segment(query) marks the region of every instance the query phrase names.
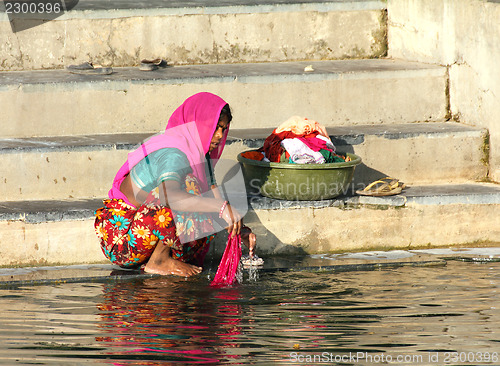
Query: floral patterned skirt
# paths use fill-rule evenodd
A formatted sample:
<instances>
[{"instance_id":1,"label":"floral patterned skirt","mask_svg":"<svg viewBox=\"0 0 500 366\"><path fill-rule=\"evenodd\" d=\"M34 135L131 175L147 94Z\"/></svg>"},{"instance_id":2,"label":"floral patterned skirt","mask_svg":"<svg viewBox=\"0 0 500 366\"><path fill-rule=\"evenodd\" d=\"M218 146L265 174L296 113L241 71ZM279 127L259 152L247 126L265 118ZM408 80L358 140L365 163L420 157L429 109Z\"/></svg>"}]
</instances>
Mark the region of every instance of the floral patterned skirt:
<instances>
[{"instance_id":1,"label":"floral patterned skirt","mask_svg":"<svg viewBox=\"0 0 500 366\"><path fill-rule=\"evenodd\" d=\"M180 234L184 238L197 237L198 228L203 227L207 233L207 227L212 227L212 221L209 215L191 212L178 212L174 214L169 208L160 204L159 197L159 189L155 188L148 196L145 202L140 207L135 207L120 199L107 199L103 201L104 206L96 211L96 219L94 225L102 249L106 257L113 263L125 268L136 268L148 261L158 243L170 246L172 257L187 263L201 266L214 236L213 234L203 238L181 243ZM185 188L188 193L200 195L199 183L194 175L188 173L186 177Z\"/></svg>"}]
</instances>

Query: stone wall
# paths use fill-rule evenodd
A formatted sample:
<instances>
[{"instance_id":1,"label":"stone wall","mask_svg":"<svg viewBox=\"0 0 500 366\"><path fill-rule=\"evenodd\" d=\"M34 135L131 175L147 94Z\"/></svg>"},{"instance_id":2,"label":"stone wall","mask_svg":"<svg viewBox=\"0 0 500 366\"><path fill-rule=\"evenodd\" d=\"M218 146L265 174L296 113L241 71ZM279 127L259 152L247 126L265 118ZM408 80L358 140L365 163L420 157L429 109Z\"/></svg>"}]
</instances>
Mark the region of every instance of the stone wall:
<instances>
[{"instance_id":1,"label":"stone wall","mask_svg":"<svg viewBox=\"0 0 500 366\"><path fill-rule=\"evenodd\" d=\"M485 142L485 149L489 148L489 178L495 181L500 181L500 95L500 20L500 3L489 1L467 0L388 0L388 37L389 57L447 65L449 70L450 117L462 123L489 128L489 146Z\"/></svg>"}]
</instances>

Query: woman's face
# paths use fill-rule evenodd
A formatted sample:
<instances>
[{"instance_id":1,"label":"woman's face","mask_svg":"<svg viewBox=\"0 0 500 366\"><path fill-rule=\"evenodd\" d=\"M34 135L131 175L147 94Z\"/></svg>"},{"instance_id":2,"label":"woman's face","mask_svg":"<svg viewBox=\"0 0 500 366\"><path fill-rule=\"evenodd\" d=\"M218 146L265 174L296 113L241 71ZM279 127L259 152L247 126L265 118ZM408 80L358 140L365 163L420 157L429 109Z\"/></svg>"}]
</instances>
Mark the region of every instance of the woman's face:
<instances>
[{"instance_id":1,"label":"woman's face","mask_svg":"<svg viewBox=\"0 0 500 366\"><path fill-rule=\"evenodd\" d=\"M226 129L228 128L229 124L228 117L224 115L220 118L215 131L212 137L211 142L209 149L209 153L218 147Z\"/></svg>"}]
</instances>

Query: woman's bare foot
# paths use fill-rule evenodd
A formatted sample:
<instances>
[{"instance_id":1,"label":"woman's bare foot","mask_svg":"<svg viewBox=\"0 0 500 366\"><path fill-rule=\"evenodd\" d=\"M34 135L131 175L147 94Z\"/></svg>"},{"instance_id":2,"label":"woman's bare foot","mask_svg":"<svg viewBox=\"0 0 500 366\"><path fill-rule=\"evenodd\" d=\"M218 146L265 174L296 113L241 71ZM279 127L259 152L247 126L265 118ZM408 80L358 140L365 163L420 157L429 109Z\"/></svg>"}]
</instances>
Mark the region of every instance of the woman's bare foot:
<instances>
[{"instance_id":1,"label":"woman's bare foot","mask_svg":"<svg viewBox=\"0 0 500 366\"><path fill-rule=\"evenodd\" d=\"M144 268L144 272L165 275L175 275L184 277L188 277L193 275L198 274L202 271L202 268L182 262L171 257L170 252L170 248L159 241L153 253Z\"/></svg>"},{"instance_id":2,"label":"woman's bare foot","mask_svg":"<svg viewBox=\"0 0 500 366\"><path fill-rule=\"evenodd\" d=\"M243 226L240 233L242 241L248 248L250 257L253 257L255 253L256 241L256 236L249 227L245 226Z\"/></svg>"}]
</instances>

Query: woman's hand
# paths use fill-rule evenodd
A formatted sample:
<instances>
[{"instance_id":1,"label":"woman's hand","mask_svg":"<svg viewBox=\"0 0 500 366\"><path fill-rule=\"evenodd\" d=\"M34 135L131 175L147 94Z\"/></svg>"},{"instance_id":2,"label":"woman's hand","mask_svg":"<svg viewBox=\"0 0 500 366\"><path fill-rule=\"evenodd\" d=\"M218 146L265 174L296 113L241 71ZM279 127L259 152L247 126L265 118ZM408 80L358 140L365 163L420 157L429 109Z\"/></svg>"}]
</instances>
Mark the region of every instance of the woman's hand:
<instances>
[{"instance_id":1,"label":"woman's hand","mask_svg":"<svg viewBox=\"0 0 500 366\"><path fill-rule=\"evenodd\" d=\"M222 213L222 217L229 225L227 229L231 237L240 234L243 242L248 248L250 257L253 257L255 253L256 241L256 236L249 227L244 225L242 221L242 217L237 210L231 207L228 203Z\"/></svg>"},{"instance_id":2,"label":"woman's hand","mask_svg":"<svg viewBox=\"0 0 500 366\"><path fill-rule=\"evenodd\" d=\"M221 217L225 220L228 225L227 230L231 237L235 237L233 236L240 234L243 225L242 221L242 217L236 209L232 208L230 204L227 204L222 213Z\"/></svg>"}]
</instances>

